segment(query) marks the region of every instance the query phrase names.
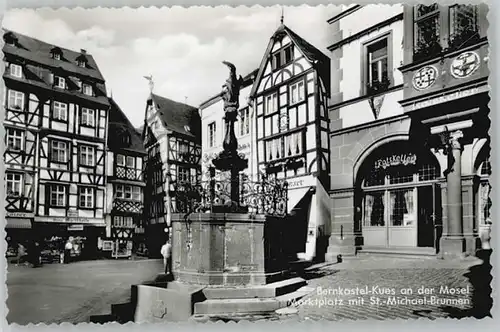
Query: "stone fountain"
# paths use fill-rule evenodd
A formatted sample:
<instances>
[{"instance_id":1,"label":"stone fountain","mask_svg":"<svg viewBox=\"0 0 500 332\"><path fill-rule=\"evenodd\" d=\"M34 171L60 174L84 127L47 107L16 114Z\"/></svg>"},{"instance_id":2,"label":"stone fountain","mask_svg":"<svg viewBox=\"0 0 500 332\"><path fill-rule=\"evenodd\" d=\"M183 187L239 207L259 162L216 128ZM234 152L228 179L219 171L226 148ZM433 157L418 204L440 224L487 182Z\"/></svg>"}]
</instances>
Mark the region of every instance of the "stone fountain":
<instances>
[{"instance_id":1,"label":"stone fountain","mask_svg":"<svg viewBox=\"0 0 500 332\"><path fill-rule=\"evenodd\" d=\"M152 322L160 320L178 321L199 318L270 313L287 305L311 291L302 278L291 275L288 263L293 254L287 245L290 229L286 223L287 183L265 178L258 182L240 181L240 174L248 165L248 160L237 153L237 142L234 127L238 112L241 77L237 78L235 65L224 61L231 71L221 93L224 104L226 133L223 144L223 150L214 160L208 181L200 183L177 183L173 199L172 230L173 276L159 275L156 281L146 285L137 285L132 287L132 300L127 309L135 322ZM215 179L216 170L230 175L227 179Z\"/></svg>"}]
</instances>

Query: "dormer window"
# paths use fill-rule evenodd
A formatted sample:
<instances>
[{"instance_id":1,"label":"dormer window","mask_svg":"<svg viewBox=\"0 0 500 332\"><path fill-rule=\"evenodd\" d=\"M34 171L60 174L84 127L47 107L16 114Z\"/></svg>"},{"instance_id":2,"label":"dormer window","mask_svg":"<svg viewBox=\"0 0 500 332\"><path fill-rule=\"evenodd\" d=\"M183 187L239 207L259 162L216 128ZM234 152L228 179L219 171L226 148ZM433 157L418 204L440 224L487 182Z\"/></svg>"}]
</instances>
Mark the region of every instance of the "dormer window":
<instances>
[{"instance_id":1,"label":"dormer window","mask_svg":"<svg viewBox=\"0 0 500 332\"><path fill-rule=\"evenodd\" d=\"M14 77L21 78L22 78L22 67L20 65L14 64L10 64L9 68L10 70L10 75Z\"/></svg>"},{"instance_id":2,"label":"dormer window","mask_svg":"<svg viewBox=\"0 0 500 332\"><path fill-rule=\"evenodd\" d=\"M66 87L66 83L65 78L59 76L55 76L54 79L54 86L58 88L65 89Z\"/></svg>"},{"instance_id":3,"label":"dormer window","mask_svg":"<svg viewBox=\"0 0 500 332\"><path fill-rule=\"evenodd\" d=\"M93 96L93 91L92 86L87 84L83 84L82 86L82 90L84 94L89 96Z\"/></svg>"},{"instance_id":4,"label":"dormer window","mask_svg":"<svg viewBox=\"0 0 500 332\"><path fill-rule=\"evenodd\" d=\"M86 67L86 62L83 60L78 60L77 63L78 66L84 68Z\"/></svg>"},{"instance_id":5,"label":"dormer window","mask_svg":"<svg viewBox=\"0 0 500 332\"><path fill-rule=\"evenodd\" d=\"M283 48L272 55L272 70L276 70L290 63L293 59L293 45L290 45L284 48Z\"/></svg>"},{"instance_id":6,"label":"dormer window","mask_svg":"<svg viewBox=\"0 0 500 332\"><path fill-rule=\"evenodd\" d=\"M16 45L17 41L17 37L11 32L7 32L4 36L3 38L5 43L11 45Z\"/></svg>"},{"instance_id":7,"label":"dormer window","mask_svg":"<svg viewBox=\"0 0 500 332\"><path fill-rule=\"evenodd\" d=\"M60 48L56 47L54 47L53 49L52 47L51 54L52 58L56 60L61 60L62 56L62 52Z\"/></svg>"}]
</instances>

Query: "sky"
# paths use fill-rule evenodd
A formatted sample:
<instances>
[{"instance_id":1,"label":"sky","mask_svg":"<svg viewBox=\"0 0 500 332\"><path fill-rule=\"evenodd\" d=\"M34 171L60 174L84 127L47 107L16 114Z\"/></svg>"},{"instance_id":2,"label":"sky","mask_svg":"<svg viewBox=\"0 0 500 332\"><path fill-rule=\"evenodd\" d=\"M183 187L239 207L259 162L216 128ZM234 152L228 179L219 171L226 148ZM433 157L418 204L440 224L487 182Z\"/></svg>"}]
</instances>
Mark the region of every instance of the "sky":
<instances>
[{"instance_id":1,"label":"sky","mask_svg":"<svg viewBox=\"0 0 500 332\"><path fill-rule=\"evenodd\" d=\"M98 66L105 79L108 91L137 128L143 124L146 100L149 94L149 86L144 76L153 75L155 94L197 107L203 102L219 92L228 75L228 68L221 63L224 59L235 64L238 74L244 76L259 66L270 38L279 25L282 7L233 7L221 6L217 7L128 8L62 9L13 9L6 13L3 22L3 27L59 46L77 51L84 49L94 56ZM284 24L328 55L326 48L332 41L327 20L339 12L337 6L316 6L284 7Z\"/></svg>"}]
</instances>

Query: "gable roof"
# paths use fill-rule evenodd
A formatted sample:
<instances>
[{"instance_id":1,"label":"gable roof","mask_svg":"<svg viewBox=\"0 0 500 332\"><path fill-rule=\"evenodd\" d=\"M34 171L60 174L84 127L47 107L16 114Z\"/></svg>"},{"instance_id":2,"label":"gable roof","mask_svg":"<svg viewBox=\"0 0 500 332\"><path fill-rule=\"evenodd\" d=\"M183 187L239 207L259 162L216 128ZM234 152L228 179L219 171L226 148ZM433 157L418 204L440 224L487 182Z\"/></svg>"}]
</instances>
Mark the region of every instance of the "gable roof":
<instances>
[{"instance_id":1,"label":"gable roof","mask_svg":"<svg viewBox=\"0 0 500 332\"><path fill-rule=\"evenodd\" d=\"M59 68L69 72L78 74L89 77L101 82L105 81L92 55L85 52L87 51L78 52L60 47L10 30L3 29L4 33L4 38L10 38L15 41L14 46L5 42L3 49L4 54L18 57L53 68ZM53 59L50 53L55 50L60 50L62 56L60 60ZM77 63L83 56L86 60L86 68L80 67Z\"/></svg>"},{"instance_id":2,"label":"gable roof","mask_svg":"<svg viewBox=\"0 0 500 332\"><path fill-rule=\"evenodd\" d=\"M301 37L285 25L282 23L271 37L264 55L261 62L257 76L255 80L256 83L260 82L265 70L265 65L268 59L269 54L272 52L272 48L276 39L279 39L286 35L290 38L292 42L301 52L308 61L315 67L325 86L328 96L330 92L330 58L317 48ZM253 97L256 93L258 84L255 83L249 96Z\"/></svg>"},{"instance_id":3,"label":"gable roof","mask_svg":"<svg viewBox=\"0 0 500 332\"><path fill-rule=\"evenodd\" d=\"M125 149L145 154L146 153L141 136L118 105L112 98L109 98L110 106L108 128L108 145L111 150ZM122 140L124 138L128 138L128 144Z\"/></svg>"},{"instance_id":4,"label":"gable roof","mask_svg":"<svg viewBox=\"0 0 500 332\"><path fill-rule=\"evenodd\" d=\"M183 103L177 102L167 98L159 96L151 93L150 98L153 102L159 115L162 120L164 126L168 129L180 134L195 138L196 142L201 143L201 119L197 108ZM188 126L190 130L185 130L186 126Z\"/></svg>"}]
</instances>

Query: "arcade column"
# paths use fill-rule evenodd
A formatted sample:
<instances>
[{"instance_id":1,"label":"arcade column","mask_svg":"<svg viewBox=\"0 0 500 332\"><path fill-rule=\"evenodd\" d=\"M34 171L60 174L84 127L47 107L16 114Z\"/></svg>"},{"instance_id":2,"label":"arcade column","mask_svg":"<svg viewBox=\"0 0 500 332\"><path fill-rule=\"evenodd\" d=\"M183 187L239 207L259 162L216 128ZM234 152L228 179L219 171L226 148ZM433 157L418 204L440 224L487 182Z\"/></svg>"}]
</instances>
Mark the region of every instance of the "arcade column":
<instances>
[{"instance_id":1,"label":"arcade column","mask_svg":"<svg viewBox=\"0 0 500 332\"><path fill-rule=\"evenodd\" d=\"M462 258L465 253L465 240L463 232L462 190L461 171L461 157L463 147L461 141L463 137L462 131L458 130L451 133L449 137L449 142L447 176L447 201L446 206L447 212L446 227L444 227L445 233L442 237L440 245L441 251L439 256L444 259Z\"/></svg>"}]
</instances>

